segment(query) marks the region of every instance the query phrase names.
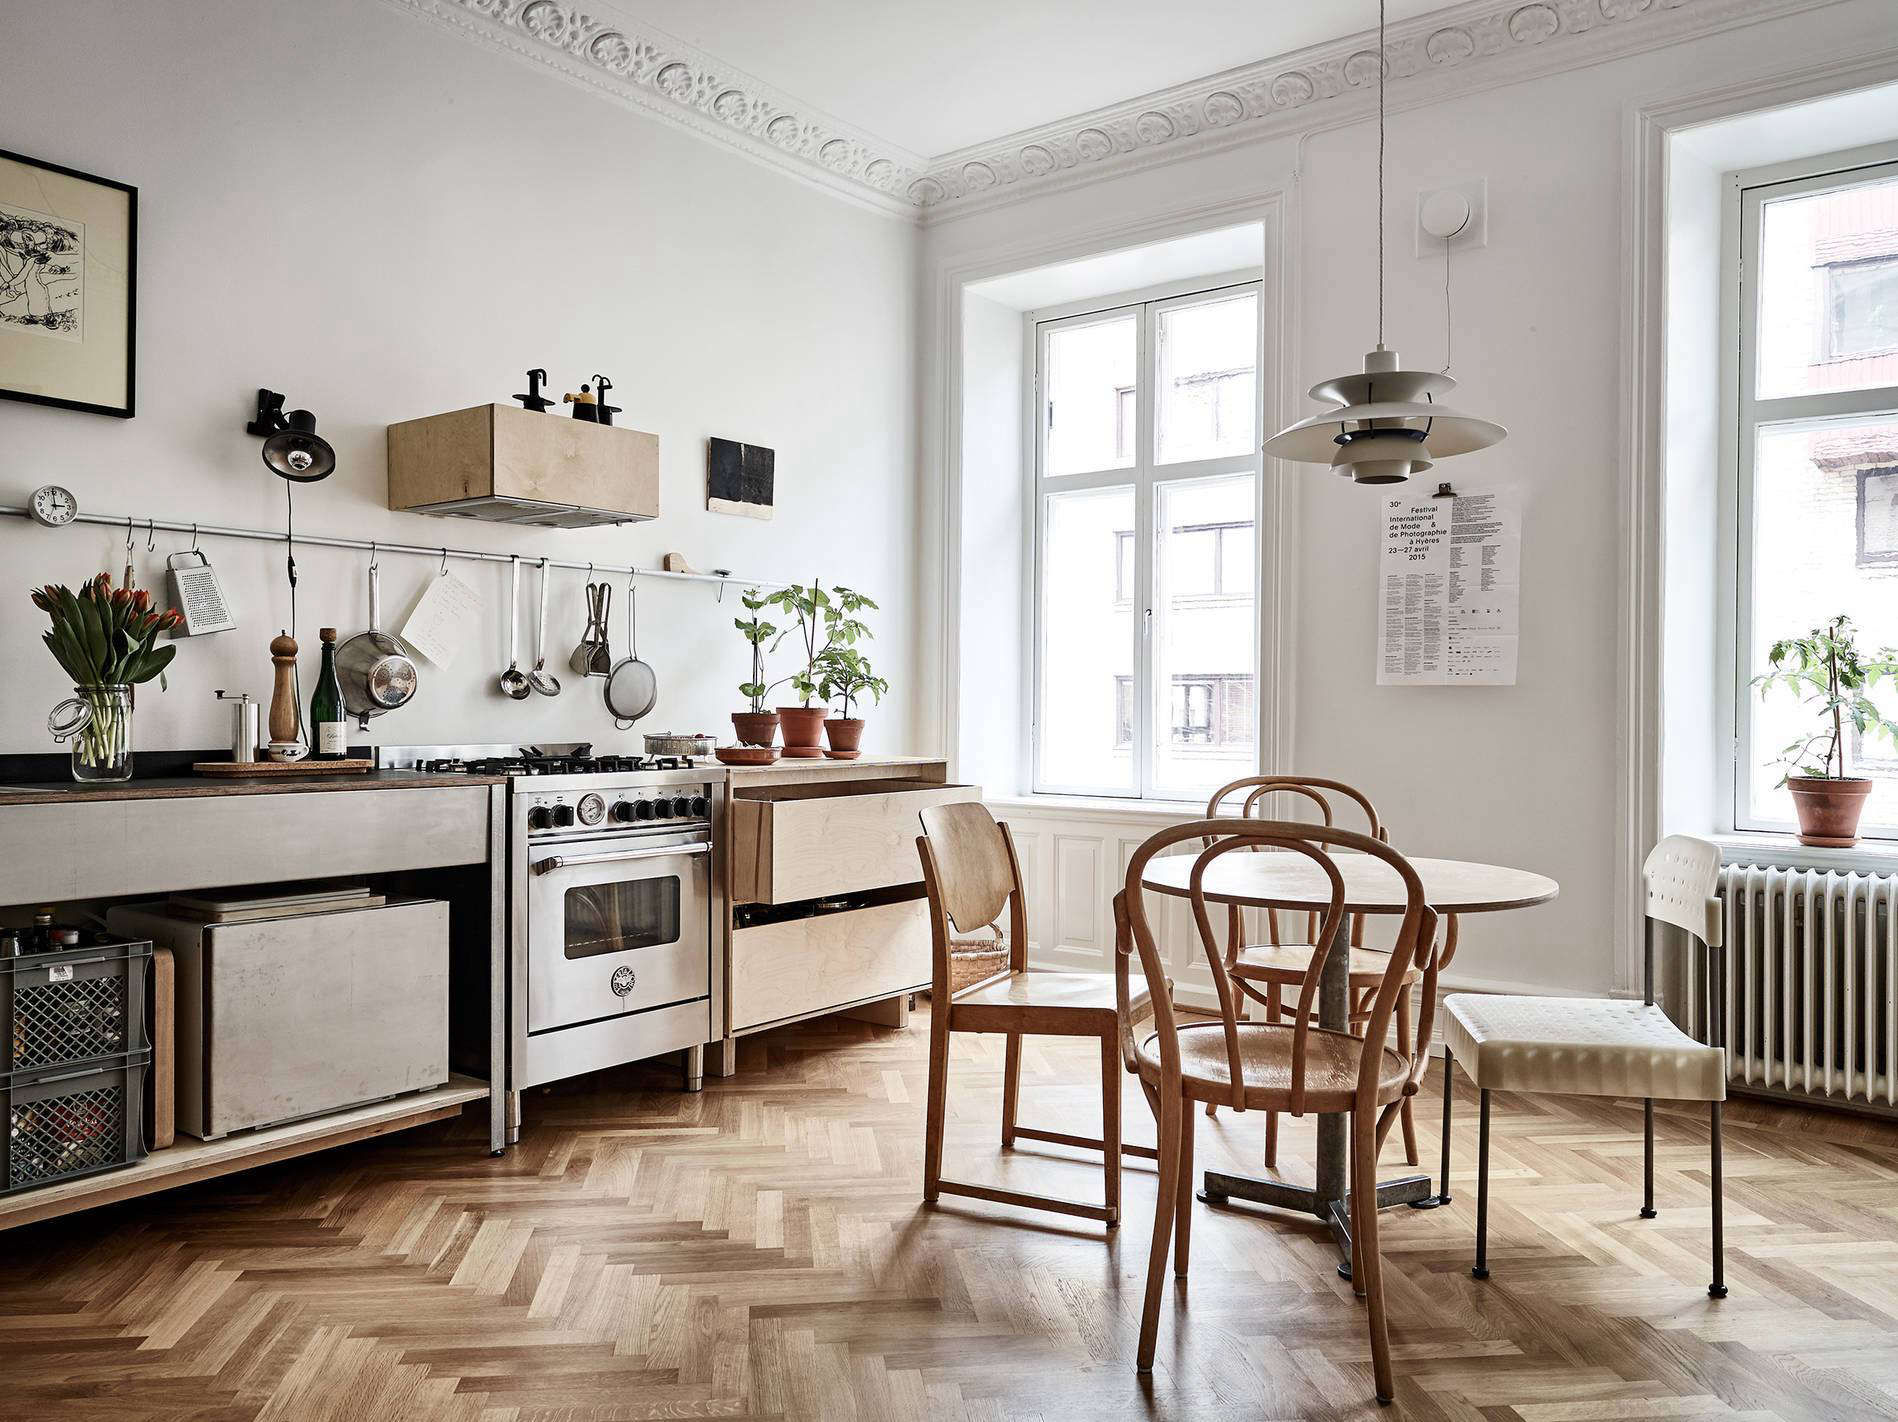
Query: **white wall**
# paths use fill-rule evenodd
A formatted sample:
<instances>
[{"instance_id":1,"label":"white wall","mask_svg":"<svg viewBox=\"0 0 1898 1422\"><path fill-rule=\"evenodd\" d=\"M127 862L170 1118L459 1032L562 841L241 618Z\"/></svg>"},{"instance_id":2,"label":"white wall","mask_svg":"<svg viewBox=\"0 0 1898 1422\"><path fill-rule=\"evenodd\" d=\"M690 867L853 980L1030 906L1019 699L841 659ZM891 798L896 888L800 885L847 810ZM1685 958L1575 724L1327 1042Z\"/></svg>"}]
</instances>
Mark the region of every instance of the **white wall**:
<instances>
[{"instance_id":1,"label":"white wall","mask_svg":"<svg viewBox=\"0 0 1898 1422\"><path fill-rule=\"evenodd\" d=\"M1294 465L1296 590L1292 749L1280 768L1342 777L1369 791L1406 851L1511 864L1556 876L1564 892L1554 905L1468 924L1453 974L1465 981L1591 992L1615 986L1613 890L1619 757L1616 730L1619 445L1624 121L1629 105L1889 44L1890 7L1878 0L1848 0L1832 7L1597 66L1410 108L1399 85L1390 125L1388 342L1425 369L1443 361L1441 263L1414 257L1410 232L1417 191L1476 176L1489 181L1489 246L1455 259L1457 404L1509 426L1504 445L1439 466L1461 488L1516 485L1525 492L1521 674L1514 688L1381 689L1374 685L1376 504L1365 491ZM925 235L927 281L950 274L1097 232L1108 247L1115 229L1278 187L1295 192L1286 310L1294 313L1287 387L1298 392L1321 376L1355 368L1374 339L1374 229L1369 219L1376 130L1359 121L1134 174L932 227ZM1123 851L1112 834L1076 825L1057 878L1108 884ZM938 412L925 411L925 465L932 480L947 475L937 458ZM1099 862L1084 872L1075 859L1084 836ZM948 337L925 333L933 356Z\"/></svg>"},{"instance_id":2,"label":"white wall","mask_svg":"<svg viewBox=\"0 0 1898 1422\"><path fill-rule=\"evenodd\" d=\"M894 688L869 731L872 748L911 750L914 740L915 230L572 87L376 1L66 0L56 23L7 23L0 51L0 129L5 147L140 187L138 416L130 422L0 401L0 502L18 504L41 481L65 483L88 509L253 526L281 526L284 493L242 427L259 384L313 410L338 454L338 473L297 498L301 530L653 565L666 550L759 577L848 583L880 600L874 658ZM661 436L663 516L653 524L610 531L526 531L387 512L383 447L387 423L511 396L529 365L549 367L557 394L604 370L626 423ZM505 565L460 564L491 602L479 639L448 672L426 665L419 701L372 724L380 741L591 739L621 745L592 682L519 704L492 689L505 655ZM268 640L288 618L280 545L205 542L237 608L238 630L182 644L168 694L141 693L136 732L143 747L209 747L225 734L213 687L269 690ZM26 586L120 567L123 533L84 526L55 533L0 519L0 559L11 572L0 641L10 692L0 706L0 751L53 750L43 718L67 684L38 641ZM747 652L709 586L644 584L640 651L660 672L661 700L641 729L728 731ZM766 523L704 511L704 439L715 434L777 448L777 518ZM298 556L307 685L319 625L364 626L363 555L311 547ZM550 638L562 663L582 625L580 573L556 581ZM383 557L385 612L404 613L433 567L415 558ZM170 536L149 556L140 530L140 579L159 586ZM624 648L625 586L613 609Z\"/></svg>"}]
</instances>

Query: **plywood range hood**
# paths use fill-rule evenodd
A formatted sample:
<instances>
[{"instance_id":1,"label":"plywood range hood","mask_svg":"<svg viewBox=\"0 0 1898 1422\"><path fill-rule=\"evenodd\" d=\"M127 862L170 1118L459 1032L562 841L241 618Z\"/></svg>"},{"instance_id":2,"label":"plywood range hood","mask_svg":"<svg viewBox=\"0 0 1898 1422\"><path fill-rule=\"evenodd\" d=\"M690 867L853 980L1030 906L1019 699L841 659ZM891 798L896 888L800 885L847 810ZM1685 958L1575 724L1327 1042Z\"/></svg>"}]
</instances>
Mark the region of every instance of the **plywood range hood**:
<instances>
[{"instance_id":1,"label":"plywood range hood","mask_svg":"<svg viewBox=\"0 0 1898 1422\"><path fill-rule=\"evenodd\" d=\"M388 427L389 507L395 510L533 526L575 528L649 520L659 513L658 436L640 430L602 425L504 404L490 404L394 424Z\"/></svg>"}]
</instances>

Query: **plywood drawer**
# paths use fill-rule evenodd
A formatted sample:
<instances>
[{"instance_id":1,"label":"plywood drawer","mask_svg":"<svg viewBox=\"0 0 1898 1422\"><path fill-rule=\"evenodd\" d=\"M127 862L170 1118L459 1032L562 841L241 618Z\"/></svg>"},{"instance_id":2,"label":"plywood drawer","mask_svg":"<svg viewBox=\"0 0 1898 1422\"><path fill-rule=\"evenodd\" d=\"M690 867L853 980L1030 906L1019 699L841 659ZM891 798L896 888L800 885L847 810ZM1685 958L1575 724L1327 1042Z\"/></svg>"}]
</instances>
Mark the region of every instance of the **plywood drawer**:
<instances>
[{"instance_id":1,"label":"plywood drawer","mask_svg":"<svg viewBox=\"0 0 1898 1422\"><path fill-rule=\"evenodd\" d=\"M733 930L729 998L733 1032L880 997L888 997L926 987L929 983L931 942L926 900L912 900Z\"/></svg>"},{"instance_id":2,"label":"plywood drawer","mask_svg":"<svg viewBox=\"0 0 1898 1422\"><path fill-rule=\"evenodd\" d=\"M914 843L921 830L918 813L928 806L980 798L974 786L903 780L764 786L737 792L730 803L734 902L782 904L919 882L922 874Z\"/></svg>"}]
</instances>

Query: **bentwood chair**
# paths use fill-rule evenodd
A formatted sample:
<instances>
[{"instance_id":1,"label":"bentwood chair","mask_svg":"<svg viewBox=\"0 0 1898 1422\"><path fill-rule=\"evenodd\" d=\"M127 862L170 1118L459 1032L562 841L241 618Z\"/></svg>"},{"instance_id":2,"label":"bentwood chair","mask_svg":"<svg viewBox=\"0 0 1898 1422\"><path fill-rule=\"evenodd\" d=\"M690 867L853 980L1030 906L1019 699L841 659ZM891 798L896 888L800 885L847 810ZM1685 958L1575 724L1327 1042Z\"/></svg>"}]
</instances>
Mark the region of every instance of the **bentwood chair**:
<instances>
[{"instance_id":1,"label":"bentwood chair","mask_svg":"<svg viewBox=\"0 0 1898 1422\"><path fill-rule=\"evenodd\" d=\"M1239 990L1263 1008L1265 1022L1282 1021L1284 994L1298 990L1311 965L1319 915L1301 912L1302 928L1287 928L1278 909L1265 910L1266 944L1247 944L1243 911L1236 905L1228 905L1225 968ZM1354 802L1367 821L1369 837L1388 844L1389 837L1372 802L1359 790L1337 780L1291 775L1256 775L1231 781L1213 793L1206 810L1208 818L1220 817L1224 803L1245 793L1237 813L1249 818L1261 814L1270 796L1282 794L1309 801L1325 826L1334 825L1333 797ZM1359 916L1351 923L1349 972L1350 1020L1354 1029L1364 1026L1369 1006L1388 968L1388 955L1362 947L1363 921ZM1406 972L1398 1001L1396 1043L1399 1053L1410 1052L1411 991L1422 975L1414 968ZM1419 1160L1411 1100L1402 1102L1400 1121L1406 1162L1414 1166ZM1266 1113L1264 1159L1269 1168L1277 1165L1278 1112ZM1214 1116L1218 1103L1207 1102L1206 1113ZM1303 941L1288 938L1288 932L1301 932ZM1445 962L1454 951L1453 942L1444 953Z\"/></svg>"},{"instance_id":2,"label":"bentwood chair","mask_svg":"<svg viewBox=\"0 0 1898 1422\"><path fill-rule=\"evenodd\" d=\"M995 821L983 804L967 802L928 807L920 813L925 833L917 839L932 926L932 986L923 1198L933 1204L942 1193L1102 1220L1110 1230L1119 1224L1122 1154L1155 1159L1155 1150L1121 1141L1123 1019L1114 977L1105 973L1030 970L1027 965L1027 911L1018 858L1008 827ZM1020 1138L1102 1151L1105 1165L1104 1203L1095 1205L942 1178L950 1036L952 1032L1006 1033L1001 1135L1004 1150ZM1022 1038L1026 1035L1096 1037L1100 1044L1103 1137L1097 1139L1017 1124ZM1128 1021L1145 1013L1145 995L1127 1005ZM984 962L992 966L985 976L975 977Z\"/></svg>"},{"instance_id":3,"label":"bentwood chair","mask_svg":"<svg viewBox=\"0 0 1898 1422\"><path fill-rule=\"evenodd\" d=\"M1348 1113L1350 1117L1350 1222L1354 1278L1367 1300L1375 1388L1379 1401L1390 1401L1394 1387L1386 1321L1376 1205L1376 1156L1407 1098L1417 1093L1428 1059L1421 1049L1403 1053L1386 1044L1399 995L1413 966L1421 975L1423 1019L1416 1040L1429 1042L1437 976L1436 919L1416 874L1404 856L1368 835L1305 823L1222 817L1184 823L1154 834L1134 852L1115 902L1118 982L1125 991L1129 957L1137 952L1151 999L1154 1031L1137 1045L1136 1068L1159 1120L1159 1184L1137 1358L1139 1372L1151 1371L1157 1338L1159 1301L1171 1242L1180 1278L1188 1275L1193 1169L1192 1103L1216 1103L1242 1110ZM1288 1022L1239 1021L1235 992L1216 938L1203 889L1207 868L1227 852L1272 849L1304 855L1323 871L1331 892L1314 941L1327 947L1313 954ZM1345 888L1331 851L1350 850L1383 860L1405 886L1405 908L1383 976L1366 1009L1363 1035L1319 1027L1312 1021L1323 968L1343 920ZM1188 881L1188 899L1220 1004L1219 1021L1178 1023L1145 901L1143 873L1156 854L1194 838L1204 840Z\"/></svg>"},{"instance_id":4,"label":"bentwood chair","mask_svg":"<svg viewBox=\"0 0 1898 1422\"><path fill-rule=\"evenodd\" d=\"M1722 1036L1724 990L1723 911L1716 892L1720 858L1714 844L1678 834L1661 840L1643 864L1646 902L1643 1001L1453 994L1446 998L1442 1193L1447 1199L1451 1118L1451 1068L1453 1059L1479 1090L1479 1159L1475 1278L1487 1278L1488 1181L1491 1090L1644 1098L1644 1192L1640 1218L1654 1219L1654 1099L1702 1101L1710 1104L1711 1154L1712 1298L1726 1297L1723 1262L1721 1110L1726 1091L1727 1062ZM1711 1044L1700 1043L1676 1026L1654 999L1656 924L1672 926L1706 946Z\"/></svg>"}]
</instances>

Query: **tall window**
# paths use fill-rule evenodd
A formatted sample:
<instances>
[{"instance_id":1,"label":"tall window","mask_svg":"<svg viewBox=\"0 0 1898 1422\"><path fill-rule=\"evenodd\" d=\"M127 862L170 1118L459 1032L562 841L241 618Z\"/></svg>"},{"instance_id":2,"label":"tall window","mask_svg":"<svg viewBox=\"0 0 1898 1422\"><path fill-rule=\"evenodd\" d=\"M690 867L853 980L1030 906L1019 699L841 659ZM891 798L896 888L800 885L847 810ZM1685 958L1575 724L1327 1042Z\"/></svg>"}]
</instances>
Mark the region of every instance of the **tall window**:
<instances>
[{"instance_id":1,"label":"tall window","mask_svg":"<svg viewBox=\"0 0 1898 1422\"><path fill-rule=\"evenodd\" d=\"M1036 323L1035 638L1034 782L1036 791L1189 801L1257 767L1257 625L1260 304L1258 284L1249 283Z\"/></svg>"},{"instance_id":2,"label":"tall window","mask_svg":"<svg viewBox=\"0 0 1898 1422\"><path fill-rule=\"evenodd\" d=\"M1769 830L1789 827L1790 810L1775 761L1783 748L1813 729L1813 712L1780 689L1763 701L1752 687L1775 640L1804 633L1841 612L1852 616L1864 646L1898 645L1898 163L1846 165L1819 159L1794 176L1783 170L1739 178L1737 218L1740 249L1737 478L1737 552L1734 821L1737 828ZM1864 818L1864 833L1898 838L1898 753L1886 742L1859 744L1848 727L1848 767L1876 781ZM1898 710L1898 693L1882 694L1888 714Z\"/></svg>"}]
</instances>

